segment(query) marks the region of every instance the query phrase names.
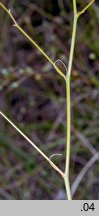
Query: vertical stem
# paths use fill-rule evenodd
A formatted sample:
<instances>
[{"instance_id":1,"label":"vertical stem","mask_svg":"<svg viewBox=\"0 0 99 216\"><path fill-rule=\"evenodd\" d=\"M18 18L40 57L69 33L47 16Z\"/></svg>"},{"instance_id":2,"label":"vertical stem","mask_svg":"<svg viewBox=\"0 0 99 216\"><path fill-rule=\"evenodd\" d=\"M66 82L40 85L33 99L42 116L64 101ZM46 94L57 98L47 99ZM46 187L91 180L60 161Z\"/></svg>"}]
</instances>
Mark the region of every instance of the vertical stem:
<instances>
[{"instance_id":1,"label":"vertical stem","mask_svg":"<svg viewBox=\"0 0 99 216\"><path fill-rule=\"evenodd\" d=\"M70 148L71 132L71 104L70 87L70 82L72 66L73 60L74 50L76 34L77 24L77 19L78 17L76 5L76 0L73 0L74 15L73 26L72 36L71 43L70 53L68 67L66 79L66 108L67 118L66 123L67 121L66 130L66 154L65 171L65 176L64 178L65 186L67 194L67 199L69 200L73 199L71 197L70 182L69 177L70 159Z\"/></svg>"},{"instance_id":2,"label":"vertical stem","mask_svg":"<svg viewBox=\"0 0 99 216\"><path fill-rule=\"evenodd\" d=\"M67 115L66 123L67 121L66 132L67 132L66 137L66 157L65 174L64 181L67 194L67 199L70 200L72 199L71 196L70 184L69 179L69 173L70 157L70 145L71 129L71 113L70 98L70 77L68 77L66 81L66 103L67 101L66 108L66 115L67 113L66 117Z\"/></svg>"},{"instance_id":3,"label":"vertical stem","mask_svg":"<svg viewBox=\"0 0 99 216\"><path fill-rule=\"evenodd\" d=\"M74 48L75 44L76 32L77 26L78 14L74 14L73 28L72 37L71 41L71 45L69 59L68 68L67 72L67 76L69 76L70 78L71 74L73 60Z\"/></svg>"},{"instance_id":4,"label":"vertical stem","mask_svg":"<svg viewBox=\"0 0 99 216\"><path fill-rule=\"evenodd\" d=\"M73 0L73 8L74 14L77 14L77 4L76 0Z\"/></svg>"},{"instance_id":5,"label":"vertical stem","mask_svg":"<svg viewBox=\"0 0 99 216\"><path fill-rule=\"evenodd\" d=\"M69 177L70 156L70 147L71 129L71 106L70 87L70 82L71 74L73 59L74 50L76 34L77 24L78 17L87 10L90 5L95 1L93 0L82 10L83 11L77 12L77 5L76 0L73 0L74 19L73 22L73 29L71 43L70 53L68 67L66 78L65 76L62 72L49 57L37 44L31 37L18 25L13 16L11 13L11 11L6 8L1 2L0 5L8 14L9 14L12 19L14 23L14 27L15 25L28 39L45 57L54 67L59 74L65 79L66 85L66 97L67 111L66 109L67 115L67 125L66 130L67 128L66 145L66 158L65 167L65 171L64 173L51 161L50 160L35 144L24 134L0 111L0 115L2 115L17 131L39 152L51 165L52 167L60 173L64 180L67 195L67 199L70 200L72 199L71 196L70 184Z\"/></svg>"},{"instance_id":6,"label":"vertical stem","mask_svg":"<svg viewBox=\"0 0 99 216\"><path fill-rule=\"evenodd\" d=\"M66 132L67 130L66 143L66 160L65 164L64 181L67 195L67 199L70 200L72 199L71 196L70 184L69 177L70 158L70 149L71 133L71 105L70 88L70 82L72 67L74 51L76 35L77 26L77 22L80 15L85 12L88 8L94 1L94 0L91 1L82 11L78 12L77 11L77 4L76 0L73 0L73 9L74 13L73 26L72 37L71 42L70 53L68 67L66 79L66 102L67 106L66 107L67 119Z\"/></svg>"},{"instance_id":7,"label":"vertical stem","mask_svg":"<svg viewBox=\"0 0 99 216\"><path fill-rule=\"evenodd\" d=\"M69 176L69 171L70 157L70 146L71 132L71 104L70 99L71 101L70 96L70 77L69 77L66 82L66 100L67 102L66 107L66 111L67 115L65 116L67 116L66 123L67 121L66 131L67 135L66 133L66 163L65 172L66 176Z\"/></svg>"}]
</instances>

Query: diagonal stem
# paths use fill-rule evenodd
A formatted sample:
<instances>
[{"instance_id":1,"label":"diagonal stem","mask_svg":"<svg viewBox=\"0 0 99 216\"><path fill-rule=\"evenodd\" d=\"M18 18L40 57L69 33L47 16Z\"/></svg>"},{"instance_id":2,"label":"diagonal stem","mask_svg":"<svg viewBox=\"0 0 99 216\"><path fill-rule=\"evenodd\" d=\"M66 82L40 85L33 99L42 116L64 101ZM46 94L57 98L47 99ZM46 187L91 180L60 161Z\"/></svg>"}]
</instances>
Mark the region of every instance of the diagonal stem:
<instances>
[{"instance_id":1,"label":"diagonal stem","mask_svg":"<svg viewBox=\"0 0 99 216\"><path fill-rule=\"evenodd\" d=\"M80 16L84 13L85 13L88 8L92 5L95 0L91 0L91 1L85 8L78 12L78 16Z\"/></svg>"},{"instance_id":2,"label":"diagonal stem","mask_svg":"<svg viewBox=\"0 0 99 216\"><path fill-rule=\"evenodd\" d=\"M20 136L22 136L36 149L43 157L44 158L48 161L53 168L64 178L64 174L51 160L44 154L42 150L41 150L27 137L14 123L0 111L0 114L6 121L10 123L11 126L12 124L12 127L16 130L17 130L18 133L22 135Z\"/></svg>"},{"instance_id":3,"label":"diagonal stem","mask_svg":"<svg viewBox=\"0 0 99 216\"><path fill-rule=\"evenodd\" d=\"M10 10L8 10L1 2L0 5L9 15L13 21L14 22L14 26L29 40L40 52L40 54L41 52L43 56L50 62L57 72L59 75L60 73L60 77L61 75L66 81L66 78L62 71L61 71L51 59L43 50L29 35L19 26L15 19Z\"/></svg>"}]
</instances>

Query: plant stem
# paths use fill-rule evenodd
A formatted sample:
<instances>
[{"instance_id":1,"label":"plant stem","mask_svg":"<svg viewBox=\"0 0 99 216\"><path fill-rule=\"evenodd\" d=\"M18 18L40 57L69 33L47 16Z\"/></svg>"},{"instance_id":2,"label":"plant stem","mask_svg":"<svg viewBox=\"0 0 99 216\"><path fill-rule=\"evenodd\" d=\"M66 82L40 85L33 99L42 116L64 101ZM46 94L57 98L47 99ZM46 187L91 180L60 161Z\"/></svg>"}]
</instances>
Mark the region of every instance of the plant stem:
<instances>
[{"instance_id":1,"label":"plant stem","mask_svg":"<svg viewBox=\"0 0 99 216\"><path fill-rule=\"evenodd\" d=\"M67 199L70 200L72 199L71 195L70 182L69 178L70 162L70 150L71 132L71 104L70 87L70 83L73 60L74 50L76 36L77 22L79 16L85 12L94 1L95 0L91 0L91 1L82 11L78 12L77 11L77 5L76 0L73 0L73 9L74 13L73 26L72 36L71 43L69 60L67 72L67 73L66 77L63 73L50 58L42 49L18 24L14 18L10 10L8 10L0 1L0 6L9 14L14 23L14 26L24 35L45 57L54 67L59 74L64 78L66 85L66 106L67 104L66 111L67 115L66 132L66 156L65 167L65 171L64 173L48 158L33 142L18 128L17 128L15 124L13 124L0 110L0 115L8 121L23 137L39 152L50 164L62 177L64 180L67 195Z\"/></svg>"},{"instance_id":2,"label":"plant stem","mask_svg":"<svg viewBox=\"0 0 99 216\"><path fill-rule=\"evenodd\" d=\"M12 20L13 20L14 24L13 26L14 26L28 39L37 49L38 50L39 50L42 55L50 62L57 72L61 76L66 80L66 78L62 71L61 71L51 59L43 50L29 35L19 26L14 17L12 14L10 9L8 10L0 1L0 6L8 13Z\"/></svg>"},{"instance_id":3,"label":"plant stem","mask_svg":"<svg viewBox=\"0 0 99 216\"><path fill-rule=\"evenodd\" d=\"M66 111L67 115L66 124L67 122L66 126L67 124L66 129L66 160L65 173L67 177L69 175L69 171L70 157L70 146L71 132L71 106L70 91L70 80L69 78L66 82L66 104L67 102L66 107Z\"/></svg>"},{"instance_id":4,"label":"plant stem","mask_svg":"<svg viewBox=\"0 0 99 216\"><path fill-rule=\"evenodd\" d=\"M89 2L89 3L85 8L78 12L78 16L80 16L84 13L85 13L88 8L93 4L95 0L91 0L91 2Z\"/></svg>"},{"instance_id":5,"label":"plant stem","mask_svg":"<svg viewBox=\"0 0 99 216\"><path fill-rule=\"evenodd\" d=\"M77 20L78 16L76 8L76 2L77 1L73 0L74 16L73 27L71 43L70 53L68 67L66 79L66 108L67 118L66 123L67 121L66 126L66 154L65 171L65 179L64 177L65 186L67 194L67 199L70 200L72 199L71 196L70 183L69 178L70 162L70 148L71 132L71 104L70 87L70 82L71 74L73 59L74 50L76 34L77 24Z\"/></svg>"},{"instance_id":6,"label":"plant stem","mask_svg":"<svg viewBox=\"0 0 99 216\"><path fill-rule=\"evenodd\" d=\"M24 140L26 140L40 153L43 157L44 158L48 161L53 168L64 178L64 173L50 160L45 154L44 152L43 154L43 151L33 143L34 142L30 140L17 126L7 117L0 111L0 115L8 122L9 122L10 126L11 124L13 128L20 134L22 134L20 135L26 139Z\"/></svg>"},{"instance_id":7,"label":"plant stem","mask_svg":"<svg viewBox=\"0 0 99 216\"><path fill-rule=\"evenodd\" d=\"M76 35L77 25L78 17L79 19L80 15L84 13L90 6L94 1L94 0L91 1L82 11L78 12L77 11L77 4L76 0L73 0L73 9L74 13L73 26L72 36L71 43L69 59L68 67L67 71L66 80L66 106L67 119L66 128L66 157L65 166L65 170L64 175L65 173L64 180L67 195L67 199L69 200L73 199L71 197L70 182L69 178L70 162L70 149L71 133L71 104L70 87L70 83L71 75L73 60L74 51Z\"/></svg>"},{"instance_id":8,"label":"plant stem","mask_svg":"<svg viewBox=\"0 0 99 216\"><path fill-rule=\"evenodd\" d=\"M70 79L72 67L73 60L74 48L75 44L76 32L77 26L78 14L74 14L73 28L72 37L71 41L71 45L69 59L68 67L67 74L67 80L69 78Z\"/></svg>"},{"instance_id":9,"label":"plant stem","mask_svg":"<svg viewBox=\"0 0 99 216\"><path fill-rule=\"evenodd\" d=\"M65 170L65 174L64 181L67 195L67 199L70 200L72 199L71 196L70 184L69 177L70 160L70 146L71 130L71 107L70 100L71 102L70 95L70 77L68 77L66 81L66 111L67 115L65 116L67 116L66 123L67 121L66 128L66 155Z\"/></svg>"}]
</instances>

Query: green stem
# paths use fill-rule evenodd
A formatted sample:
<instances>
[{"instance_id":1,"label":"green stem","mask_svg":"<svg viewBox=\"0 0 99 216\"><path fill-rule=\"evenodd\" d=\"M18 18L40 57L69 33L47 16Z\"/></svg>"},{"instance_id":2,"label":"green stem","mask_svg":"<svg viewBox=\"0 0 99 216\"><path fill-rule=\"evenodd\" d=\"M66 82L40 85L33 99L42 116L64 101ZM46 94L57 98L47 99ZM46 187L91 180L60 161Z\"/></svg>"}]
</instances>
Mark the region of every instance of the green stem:
<instances>
[{"instance_id":1,"label":"green stem","mask_svg":"<svg viewBox=\"0 0 99 216\"><path fill-rule=\"evenodd\" d=\"M69 78L66 82L66 99L67 103L66 108L67 117L66 122L67 122L66 131L67 135L66 133L66 162L65 173L67 177L69 175L69 171L70 157L70 146L71 132L71 106L70 91L70 80Z\"/></svg>"},{"instance_id":2,"label":"green stem","mask_svg":"<svg viewBox=\"0 0 99 216\"><path fill-rule=\"evenodd\" d=\"M70 53L68 67L66 79L66 104L67 104L66 108L67 118L66 123L67 121L66 130L66 154L65 171L65 176L64 178L65 186L67 194L67 199L69 200L73 199L71 197L70 182L69 177L70 159L70 149L71 133L71 104L70 87L70 82L72 67L73 60L74 50L76 35L77 23L78 15L76 11L76 1L72 1L74 2L74 14L73 29L71 43Z\"/></svg>"},{"instance_id":3,"label":"green stem","mask_svg":"<svg viewBox=\"0 0 99 216\"><path fill-rule=\"evenodd\" d=\"M69 200L73 199L71 197L70 183L69 176L70 158L70 150L71 132L71 106L70 87L70 82L72 67L74 51L75 41L76 37L77 21L79 16L86 11L89 7L94 1L94 0L91 1L82 11L78 12L77 11L77 7L76 0L73 0L74 19L73 24L73 28L71 44L69 60L67 74L65 78L65 75L63 73L50 58L34 40L30 38L30 36L18 25L13 16L11 13L10 9L9 11L0 1L0 6L9 14L12 19L14 23L14 27L15 25L26 37L45 57L54 67L59 74L65 79L66 85L66 97L67 111L66 109L67 115L67 124L66 128L67 132L66 141L66 158L65 167L65 171L64 173L48 158L33 142L9 120L0 110L0 115L6 119L24 138L43 156L51 165L52 167L60 173L64 180L67 195L67 199Z\"/></svg>"},{"instance_id":4,"label":"green stem","mask_svg":"<svg viewBox=\"0 0 99 216\"><path fill-rule=\"evenodd\" d=\"M66 82L66 103L67 101L66 110L67 116L66 123L67 121L66 131L67 135L66 133L66 160L65 165L66 163L65 168L65 176L64 181L67 194L67 199L70 200L72 199L71 196L70 184L69 179L69 174L70 158L70 146L71 130L71 112L70 97L70 77L69 77Z\"/></svg>"},{"instance_id":5,"label":"green stem","mask_svg":"<svg viewBox=\"0 0 99 216\"><path fill-rule=\"evenodd\" d=\"M78 14L74 14L73 28L72 36L71 45L69 59L68 68L67 73L67 77L70 77L71 75L72 66L73 60L74 48L75 44L76 32L77 26Z\"/></svg>"},{"instance_id":6,"label":"green stem","mask_svg":"<svg viewBox=\"0 0 99 216\"><path fill-rule=\"evenodd\" d=\"M71 192L70 187L69 177L67 176L65 176L64 179L65 188L67 195L67 200L72 200Z\"/></svg>"}]
</instances>

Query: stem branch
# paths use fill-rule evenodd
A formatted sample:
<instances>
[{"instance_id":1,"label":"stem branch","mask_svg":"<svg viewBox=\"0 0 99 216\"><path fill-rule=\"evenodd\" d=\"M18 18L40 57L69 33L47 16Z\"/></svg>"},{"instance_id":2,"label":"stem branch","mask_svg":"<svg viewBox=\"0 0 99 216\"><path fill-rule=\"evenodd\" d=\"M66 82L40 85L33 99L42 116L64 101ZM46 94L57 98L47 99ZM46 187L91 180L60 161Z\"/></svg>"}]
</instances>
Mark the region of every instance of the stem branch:
<instances>
[{"instance_id":1,"label":"stem branch","mask_svg":"<svg viewBox=\"0 0 99 216\"><path fill-rule=\"evenodd\" d=\"M67 116L66 133L66 154L65 169L64 173L45 155L27 136L11 121L0 111L0 115L10 123L25 139L41 154L50 164L62 177L64 180L67 195L67 199L69 200L73 199L71 197L70 182L69 178L70 162L70 150L71 132L71 104L70 87L70 83L72 67L73 62L74 48L75 44L76 34L77 25L78 17L85 12L94 1L95 0L91 0L91 1L82 11L78 12L77 11L77 4L76 0L73 0L73 9L74 13L73 26L72 36L71 43L69 59L67 73L66 77L61 70L56 66L56 62L53 62L51 59L36 42L20 27L14 18L10 10L8 10L1 2L0 5L9 15L13 21L14 22L14 26L17 27L18 30L37 48L53 66L60 75L64 78L66 85L66 105L67 103L66 112Z\"/></svg>"},{"instance_id":2,"label":"stem branch","mask_svg":"<svg viewBox=\"0 0 99 216\"><path fill-rule=\"evenodd\" d=\"M85 13L88 8L92 5L95 0L91 0L91 1L85 8L78 12L78 16L80 16L84 13Z\"/></svg>"},{"instance_id":3,"label":"stem branch","mask_svg":"<svg viewBox=\"0 0 99 216\"><path fill-rule=\"evenodd\" d=\"M43 56L50 62L57 72L61 76L66 80L66 78L62 71L61 71L51 59L43 50L29 35L19 26L14 17L12 14L10 9L8 10L1 2L0 5L9 15L13 21L14 22L14 26L29 40L40 52L40 54L41 52Z\"/></svg>"},{"instance_id":4,"label":"stem branch","mask_svg":"<svg viewBox=\"0 0 99 216\"><path fill-rule=\"evenodd\" d=\"M11 124L14 129L15 127L15 131L16 129L18 133L22 135L20 136L22 136L36 149L43 157L44 158L48 161L53 168L64 178L64 174L51 160L44 154L42 150L41 150L27 137L14 123L0 111L0 115L8 122L10 123L10 126Z\"/></svg>"}]
</instances>

